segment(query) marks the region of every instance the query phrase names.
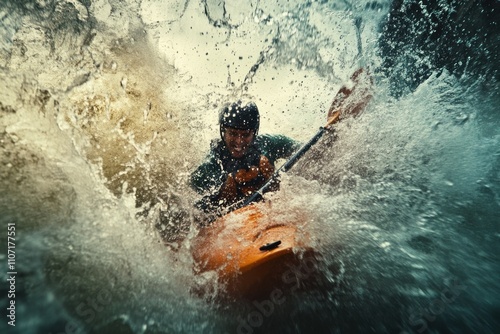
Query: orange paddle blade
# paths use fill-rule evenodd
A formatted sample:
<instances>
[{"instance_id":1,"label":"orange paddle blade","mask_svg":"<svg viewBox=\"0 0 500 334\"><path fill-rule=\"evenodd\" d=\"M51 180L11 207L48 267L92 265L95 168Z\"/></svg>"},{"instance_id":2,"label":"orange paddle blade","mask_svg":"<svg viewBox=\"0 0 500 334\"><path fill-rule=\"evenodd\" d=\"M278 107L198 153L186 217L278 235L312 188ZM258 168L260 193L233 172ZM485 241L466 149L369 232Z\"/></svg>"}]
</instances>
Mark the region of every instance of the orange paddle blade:
<instances>
[{"instance_id":1,"label":"orange paddle blade","mask_svg":"<svg viewBox=\"0 0 500 334\"><path fill-rule=\"evenodd\" d=\"M356 117L362 112L373 96L373 80L370 74L362 68L361 68L354 72L350 79L350 82L340 88L333 101L328 112L328 118L327 127L340 121L340 120L350 116Z\"/></svg>"}]
</instances>

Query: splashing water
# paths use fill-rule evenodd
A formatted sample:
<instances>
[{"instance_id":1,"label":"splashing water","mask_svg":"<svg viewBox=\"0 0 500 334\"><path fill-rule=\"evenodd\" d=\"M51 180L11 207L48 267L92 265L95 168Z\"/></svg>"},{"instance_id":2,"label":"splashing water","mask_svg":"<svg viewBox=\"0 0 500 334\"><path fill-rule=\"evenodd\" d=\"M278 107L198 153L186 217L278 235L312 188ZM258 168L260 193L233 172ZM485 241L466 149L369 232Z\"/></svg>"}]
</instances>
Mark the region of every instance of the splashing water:
<instances>
[{"instance_id":1,"label":"splashing water","mask_svg":"<svg viewBox=\"0 0 500 334\"><path fill-rule=\"evenodd\" d=\"M429 55L422 55L407 47L400 58L415 59L430 71L394 96L391 90L403 71L401 63L391 65L396 74L389 77L379 45L384 20L397 3L365 1L356 2L296 1L118 1L36 0L19 3L3 1L1 9L0 104L2 275L8 275L8 228L15 225L15 299L9 297L9 286L0 289L2 306L16 300L15 328L5 316L0 326L14 333L157 333L286 332L470 332L495 333L498 329L499 260L500 152L499 118L496 108L500 100L494 64L485 71L474 71L473 63L456 73L451 66L432 66ZM375 98L361 117L344 121L337 127L337 138L324 138L282 181L280 192L270 195L274 207L303 212L310 220L306 226L323 258L321 272L333 285L315 293L288 296L286 303L263 311L252 304L222 305L214 300L220 289L213 275L194 276L190 245L198 230L192 204L196 196L187 184L189 173L202 161L211 139L218 136L217 110L226 100L243 97L255 99L262 114L262 133L281 133L305 142L324 121L333 95L359 65L370 66L376 80ZM199 284L212 285L214 296L200 296L193 292ZM481 36L466 36L476 46ZM482 56L496 48L484 45ZM483 31L487 41L495 32Z\"/></svg>"}]
</instances>

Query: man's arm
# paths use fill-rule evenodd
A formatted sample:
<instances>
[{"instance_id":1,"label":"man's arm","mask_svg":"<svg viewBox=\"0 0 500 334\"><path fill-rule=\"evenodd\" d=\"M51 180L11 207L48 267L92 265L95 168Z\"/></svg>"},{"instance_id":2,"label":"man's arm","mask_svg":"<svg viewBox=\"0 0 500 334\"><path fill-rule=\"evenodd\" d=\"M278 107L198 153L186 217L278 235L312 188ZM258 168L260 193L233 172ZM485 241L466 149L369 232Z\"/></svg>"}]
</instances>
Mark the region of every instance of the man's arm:
<instances>
[{"instance_id":1,"label":"man's arm","mask_svg":"<svg viewBox=\"0 0 500 334\"><path fill-rule=\"evenodd\" d=\"M203 194L211 190L216 189L223 183L223 174L222 167L217 163L213 157L206 162L199 166L191 175L191 187L195 190L200 194Z\"/></svg>"},{"instance_id":2,"label":"man's arm","mask_svg":"<svg viewBox=\"0 0 500 334\"><path fill-rule=\"evenodd\" d=\"M207 213L216 211L220 204L219 189L224 182L224 175L222 168L213 155L211 155L208 160L198 167L191 175L190 186L203 197L194 204L199 209Z\"/></svg>"}]
</instances>

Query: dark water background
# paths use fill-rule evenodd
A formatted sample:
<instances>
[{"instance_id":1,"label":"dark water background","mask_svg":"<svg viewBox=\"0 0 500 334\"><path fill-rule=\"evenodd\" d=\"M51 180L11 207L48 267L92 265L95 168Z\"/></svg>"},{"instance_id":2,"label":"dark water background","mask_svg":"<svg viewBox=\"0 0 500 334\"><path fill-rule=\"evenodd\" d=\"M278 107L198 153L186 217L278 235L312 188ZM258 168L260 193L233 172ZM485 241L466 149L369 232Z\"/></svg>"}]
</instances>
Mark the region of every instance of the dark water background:
<instances>
[{"instance_id":1,"label":"dark water background","mask_svg":"<svg viewBox=\"0 0 500 334\"><path fill-rule=\"evenodd\" d=\"M16 2L1 0L0 97L1 196L0 203L2 275L7 274L7 224L16 226L16 327L7 325L8 285L2 285L0 297L4 316L0 326L10 333L200 333L496 333L500 331L500 246L500 157L498 61L499 53L499 1L248 1L98 1L56 0ZM323 141L290 175L284 176L280 192L271 196L275 207L304 213L310 219L308 230L323 256L320 269L301 268L303 276L323 279L317 291L284 296L278 303L265 300L218 303L214 275L193 276L189 246L198 229L191 205L196 196L186 185L189 173L203 159L210 139L217 136L217 108L229 98L242 97L256 99L263 114L263 132L276 132L306 141L322 123L333 94L359 65L370 67L376 82L375 97L361 118L340 123L336 142ZM213 285L215 292L202 297L192 293L198 285Z\"/></svg>"}]
</instances>

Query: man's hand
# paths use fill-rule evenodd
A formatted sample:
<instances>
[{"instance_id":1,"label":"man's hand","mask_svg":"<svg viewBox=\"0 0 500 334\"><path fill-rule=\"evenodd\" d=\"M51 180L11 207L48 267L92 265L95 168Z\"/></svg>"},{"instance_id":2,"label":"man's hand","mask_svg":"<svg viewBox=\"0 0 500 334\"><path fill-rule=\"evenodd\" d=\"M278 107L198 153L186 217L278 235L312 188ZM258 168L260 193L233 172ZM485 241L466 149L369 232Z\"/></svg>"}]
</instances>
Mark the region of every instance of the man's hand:
<instances>
[{"instance_id":1,"label":"man's hand","mask_svg":"<svg viewBox=\"0 0 500 334\"><path fill-rule=\"evenodd\" d=\"M274 172L274 167L270 162L267 157L261 155L259 163L259 166L251 166L247 169L241 169L233 173L229 174L227 179L221 188L220 196L230 202L234 202L240 196L247 196L258 190L272 175Z\"/></svg>"}]
</instances>

